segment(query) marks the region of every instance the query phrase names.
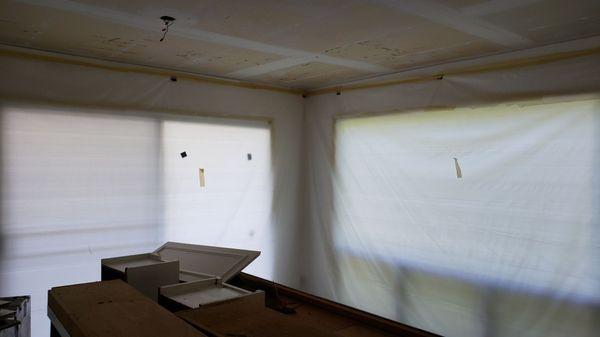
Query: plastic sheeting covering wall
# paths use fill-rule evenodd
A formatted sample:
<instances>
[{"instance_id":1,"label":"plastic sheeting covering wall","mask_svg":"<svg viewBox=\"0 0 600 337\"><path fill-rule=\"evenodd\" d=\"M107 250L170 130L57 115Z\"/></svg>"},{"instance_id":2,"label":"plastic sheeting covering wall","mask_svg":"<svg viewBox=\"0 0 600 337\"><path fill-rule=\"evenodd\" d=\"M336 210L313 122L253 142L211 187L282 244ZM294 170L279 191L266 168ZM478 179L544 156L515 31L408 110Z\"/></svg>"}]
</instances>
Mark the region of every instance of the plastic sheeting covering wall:
<instances>
[{"instance_id":1,"label":"plastic sheeting covering wall","mask_svg":"<svg viewBox=\"0 0 600 337\"><path fill-rule=\"evenodd\" d=\"M452 335L488 335L480 322L495 321L496 335L518 335L533 322L522 304L502 300L503 295L527 297L542 308L545 300L554 299L570 310L558 310L548 324L538 326L537 332L546 336L583 335L592 329L594 304L600 303L600 231L597 214L599 179L597 167L600 150L600 99L562 103L497 105L489 108L463 108L433 112L420 111L376 117L338 120L336 130L334 248L340 259L339 265L341 296L372 312L411 324L420 325L427 321L439 321L462 327L461 331L445 330L436 332ZM491 288L490 292L461 289L460 283L477 288ZM508 313L520 312L519 320L513 320Z\"/></svg>"},{"instance_id":2,"label":"plastic sheeting covering wall","mask_svg":"<svg viewBox=\"0 0 600 337\"><path fill-rule=\"evenodd\" d=\"M261 251L261 256L244 271L273 280L274 270L274 237L272 227L276 225L271 222L273 188L272 184L271 135L270 123L262 121L251 121L207 119L180 119L162 122L161 144L162 152L162 197L163 214L160 227L162 242L171 241L222 246ZM180 156L181 150L185 150L185 159Z\"/></svg>"},{"instance_id":3,"label":"plastic sheeting covering wall","mask_svg":"<svg viewBox=\"0 0 600 337\"><path fill-rule=\"evenodd\" d=\"M165 116L119 116L66 109L37 109L14 107L3 110L2 146L3 176L2 202L6 257L0 279L2 293L33 295L33 332L37 337L49 333L45 310L46 290L55 286L95 281L100 279L100 258L152 251L166 241L171 241L261 250L264 254L248 271L271 280L273 276L274 250L270 218L272 189L269 124L265 122L200 118L176 118ZM199 168L206 172L200 185Z\"/></svg>"},{"instance_id":4,"label":"plastic sheeting covering wall","mask_svg":"<svg viewBox=\"0 0 600 337\"><path fill-rule=\"evenodd\" d=\"M46 109L5 109L2 113L2 228L5 244L0 277L0 291L5 294L32 294L32 335L39 336L49 335L49 322L46 316L46 293L49 288L60 285L96 281L100 277L99 262L102 257L151 251L157 246L159 220L158 203L159 173L157 145L158 130L156 121L146 118L129 118L105 115L93 115Z\"/></svg>"},{"instance_id":5,"label":"plastic sheeting covering wall","mask_svg":"<svg viewBox=\"0 0 600 337\"><path fill-rule=\"evenodd\" d=\"M167 240L261 250L262 254L246 271L284 284L295 285L295 265L288 262L296 256L294 239L297 227L299 169L296 164L301 154L302 98L298 95L215 84L183 78L174 83L168 76L82 64L71 64L38 57L31 58L0 53L0 71L4 76L0 86L0 127L2 171L1 218L0 291L1 295L32 295L32 336L49 335L49 321L46 315L46 293L50 287L100 280L100 258L152 251ZM200 183L199 168L204 169L204 187Z\"/></svg>"},{"instance_id":6,"label":"plastic sheeting covering wall","mask_svg":"<svg viewBox=\"0 0 600 337\"><path fill-rule=\"evenodd\" d=\"M421 81L309 97L306 108L308 210L304 238L306 252L301 279L304 290L444 336L595 336L600 328L600 175L600 56L593 55L550 63L460 75L445 75L443 80ZM434 68L421 71L434 74Z\"/></svg>"}]
</instances>

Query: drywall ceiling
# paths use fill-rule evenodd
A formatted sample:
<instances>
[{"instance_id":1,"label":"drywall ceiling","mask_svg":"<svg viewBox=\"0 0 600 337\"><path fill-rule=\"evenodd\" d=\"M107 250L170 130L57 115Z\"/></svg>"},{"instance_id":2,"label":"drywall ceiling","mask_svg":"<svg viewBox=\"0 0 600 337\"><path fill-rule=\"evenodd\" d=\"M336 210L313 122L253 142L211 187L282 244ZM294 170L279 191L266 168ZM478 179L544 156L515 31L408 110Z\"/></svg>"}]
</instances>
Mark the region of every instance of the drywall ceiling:
<instances>
[{"instance_id":1,"label":"drywall ceiling","mask_svg":"<svg viewBox=\"0 0 600 337\"><path fill-rule=\"evenodd\" d=\"M221 0L0 0L0 43L10 45L158 67L301 89L312 89L377 75L396 72L411 68L527 48L600 34L600 1L590 0L503 0ZM160 42L164 25L160 18L163 14L176 18L164 41Z\"/></svg>"}]
</instances>

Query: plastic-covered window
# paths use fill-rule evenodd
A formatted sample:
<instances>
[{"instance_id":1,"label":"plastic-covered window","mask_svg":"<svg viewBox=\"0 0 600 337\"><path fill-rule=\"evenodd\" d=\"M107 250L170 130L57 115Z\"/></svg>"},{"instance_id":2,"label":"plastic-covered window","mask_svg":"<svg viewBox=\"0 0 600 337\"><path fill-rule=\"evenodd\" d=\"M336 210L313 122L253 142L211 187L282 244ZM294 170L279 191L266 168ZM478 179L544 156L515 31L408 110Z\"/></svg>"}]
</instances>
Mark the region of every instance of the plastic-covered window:
<instances>
[{"instance_id":1,"label":"plastic-covered window","mask_svg":"<svg viewBox=\"0 0 600 337\"><path fill-rule=\"evenodd\" d=\"M252 266L252 272L265 277L271 277L271 185L270 128L267 122L194 117L190 118L153 114L130 115L107 111L49 108L25 108L16 106L4 108L1 121L2 198L1 203L3 250L0 260L0 292L3 296L16 295L32 295L32 336L45 336L49 334L49 322L46 316L46 292L50 287L100 280L100 258L150 252L169 239L191 243L261 250L265 253ZM200 186L199 169L205 169L205 186Z\"/></svg>"},{"instance_id":2,"label":"plastic-covered window","mask_svg":"<svg viewBox=\"0 0 600 337\"><path fill-rule=\"evenodd\" d=\"M535 333L550 335L593 331L594 309L600 302L600 221L599 217L600 163L600 100L564 102L536 102L436 111L418 111L370 117L339 119L336 124L335 188L335 220L334 243L339 259L341 296L348 303L399 321L450 336L516 335L525 330L531 331L532 322L544 316L544 323L535 325ZM538 315L551 304L556 309L553 315Z\"/></svg>"}]
</instances>

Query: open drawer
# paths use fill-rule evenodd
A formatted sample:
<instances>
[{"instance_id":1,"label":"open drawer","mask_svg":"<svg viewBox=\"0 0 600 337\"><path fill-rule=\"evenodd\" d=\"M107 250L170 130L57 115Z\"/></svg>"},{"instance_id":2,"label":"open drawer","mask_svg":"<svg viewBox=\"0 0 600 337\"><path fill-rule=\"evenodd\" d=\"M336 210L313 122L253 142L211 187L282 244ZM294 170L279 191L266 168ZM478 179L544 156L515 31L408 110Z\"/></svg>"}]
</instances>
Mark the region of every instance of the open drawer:
<instances>
[{"instance_id":1,"label":"open drawer","mask_svg":"<svg viewBox=\"0 0 600 337\"><path fill-rule=\"evenodd\" d=\"M256 301L263 303L260 305L264 306L264 291L251 292L225 283L221 283L217 278L212 280L205 280L164 286L160 287L159 294L159 303L170 310L175 311L194 308L219 303L226 301L242 300L253 296L253 302Z\"/></svg>"}]
</instances>

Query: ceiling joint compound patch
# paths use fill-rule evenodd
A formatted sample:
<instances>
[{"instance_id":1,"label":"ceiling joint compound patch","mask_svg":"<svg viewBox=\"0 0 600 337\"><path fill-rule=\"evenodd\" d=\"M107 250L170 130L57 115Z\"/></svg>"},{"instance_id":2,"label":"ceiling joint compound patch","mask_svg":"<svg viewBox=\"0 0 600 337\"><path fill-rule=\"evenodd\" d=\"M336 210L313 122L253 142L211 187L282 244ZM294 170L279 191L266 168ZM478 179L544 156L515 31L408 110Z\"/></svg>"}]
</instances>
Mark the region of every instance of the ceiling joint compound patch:
<instances>
[{"instance_id":1,"label":"ceiling joint compound patch","mask_svg":"<svg viewBox=\"0 0 600 337\"><path fill-rule=\"evenodd\" d=\"M512 47L519 47L531 45L532 41L524 37L478 18L466 15L460 11L433 0L370 0L400 11L424 18L436 23L441 24L465 33L485 39L503 46Z\"/></svg>"},{"instance_id":2,"label":"ceiling joint compound patch","mask_svg":"<svg viewBox=\"0 0 600 337\"><path fill-rule=\"evenodd\" d=\"M283 56L290 58L319 58L320 62L328 64L339 65L363 70L368 69L375 69L379 72L387 71L390 69L364 62L331 57L317 53L274 45L238 37L199 29L195 28L182 26L173 28L169 30L171 35L198 41L213 43L238 48ZM86 16L97 18L129 27L152 31L156 31L156 22L147 18L99 6L92 5L69 0L14 0L17 2L23 3L61 10Z\"/></svg>"}]
</instances>

